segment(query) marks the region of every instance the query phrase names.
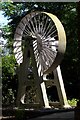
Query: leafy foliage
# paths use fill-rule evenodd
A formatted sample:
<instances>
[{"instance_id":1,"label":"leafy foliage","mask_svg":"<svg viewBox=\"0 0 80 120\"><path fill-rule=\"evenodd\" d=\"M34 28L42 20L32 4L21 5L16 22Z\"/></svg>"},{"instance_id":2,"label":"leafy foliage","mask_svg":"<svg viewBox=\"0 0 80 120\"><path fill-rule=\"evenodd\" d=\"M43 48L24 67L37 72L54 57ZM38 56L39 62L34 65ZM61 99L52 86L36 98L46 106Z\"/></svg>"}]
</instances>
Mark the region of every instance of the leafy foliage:
<instances>
[{"instance_id":1,"label":"leafy foliage","mask_svg":"<svg viewBox=\"0 0 80 120\"><path fill-rule=\"evenodd\" d=\"M2 91L3 99L3 103L8 104L13 103L15 100L16 93L17 87L17 78L15 72L16 63L15 59L13 55L10 55L2 57L2 62L3 60L2 65L2 78L3 78L2 82L3 88L2 87L3 93Z\"/></svg>"},{"instance_id":2,"label":"leafy foliage","mask_svg":"<svg viewBox=\"0 0 80 120\"><path fill-rule=\"evenodd\" d=\"M78 101L78 99L72 98L74 99L68 100L69 105L72 106L76 106Z\"/></svg>"},{"instance_id":3,"label":"leafy foliage","mask_svg":"<svg viewBox=\"0 0 80 120\"><path fill-rule=\"evenodd\" d=\"M64 58L64 59L61 64L61 68L63 77L66 90L67 94L69 98L75 97L79 97L78 96L76 89L78 85L78 78L77 80L78 72L78 67L77 69L78 63L78 46L77 29L77 10L76 12L77 3L73 2L60 2L62 3L54 2L56 3L52 2L53 3L49 2L25 2L27 3L16 2L10 3L12 2L2 2L4 3L0 3L1 6L3 11L4 11L4 16L7 16L9 21L8 25L3 28L4 33L4 37L7 38L7 48L9 49L9 53L12 54L13 54L13 47L12 47L14 40L14 34L15 30L21 19L23 17L27 14L31 12L32 11L46 11L54 14L59 18L63 25L65 29L67 40L67 47L66 52ZM3 96L5 99L5 95L9 87L11 89L15 92L13 93L17 93L13 89L13 80L15 85L16 85L16 77L14 73L15 61L13 55L10 56L7 56L3 57L3 92ZM9 97L11 93L12 94L10 90L9 92ZM9 62L8 60L9 58Z\"/></svg>"}]
</instances>

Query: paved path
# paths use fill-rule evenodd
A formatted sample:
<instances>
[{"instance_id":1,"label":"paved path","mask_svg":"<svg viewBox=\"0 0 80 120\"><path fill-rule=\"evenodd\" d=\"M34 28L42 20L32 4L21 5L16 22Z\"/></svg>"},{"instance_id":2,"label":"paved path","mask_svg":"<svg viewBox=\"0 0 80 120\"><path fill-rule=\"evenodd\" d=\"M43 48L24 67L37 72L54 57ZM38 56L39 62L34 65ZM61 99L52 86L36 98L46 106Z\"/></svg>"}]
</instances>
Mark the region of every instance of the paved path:
<instances>
[{"instance_id":1,"label":"paved path","mask_svg":"<svg viewBox=\"0 0 80 120\"><path fill-rule=\"evenodd\" d=\"M74 112L72 111L68 112L55 113L51 114L42 116L40 117L29 119L30 120L74 120Z\"/></svg>"},{"instance_id":2,"label":"paved path","mask_svg":"<svg viewBox=\"0 0 80 120\"><path fill-rule=\"evenodd\" d=\"M74 108L70 109L58 109L60 110L56 109L48 109L34 110L29 110L25 109L27 110L22 109L18 109L18 111L20 111L21 113L21 110L23 114L24 112L24 117L25 119L23 120L74 120ZM9 109L3 109L3 113L5 113L2 115L7 117L2 117L6 120L7 120L8 116L11 120L16 120L12 118L15 118L15 112L17 112L17 110L16 109L11 109L7 108ZM7 113L6 115L4 114Z\"/></svg>"}]
</instances>

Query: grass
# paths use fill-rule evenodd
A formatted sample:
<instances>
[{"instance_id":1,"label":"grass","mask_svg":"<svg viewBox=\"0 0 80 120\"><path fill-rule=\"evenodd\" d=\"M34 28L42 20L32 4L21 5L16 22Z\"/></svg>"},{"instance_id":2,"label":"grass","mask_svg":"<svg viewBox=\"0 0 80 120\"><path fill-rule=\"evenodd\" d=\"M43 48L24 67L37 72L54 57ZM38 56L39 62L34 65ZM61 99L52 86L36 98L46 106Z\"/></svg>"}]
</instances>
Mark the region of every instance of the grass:
<instances>
[{"instance_id":1,"label":"grass","mask_svg":"<svg viewBox=\"0 0 80 120\"><path fill-rule=\"evenodd\" d=\"M69 105L72 106L76 106L78 101L78 99L72 98L74 99L68 100Z\"/></svg>"}]
</instances>

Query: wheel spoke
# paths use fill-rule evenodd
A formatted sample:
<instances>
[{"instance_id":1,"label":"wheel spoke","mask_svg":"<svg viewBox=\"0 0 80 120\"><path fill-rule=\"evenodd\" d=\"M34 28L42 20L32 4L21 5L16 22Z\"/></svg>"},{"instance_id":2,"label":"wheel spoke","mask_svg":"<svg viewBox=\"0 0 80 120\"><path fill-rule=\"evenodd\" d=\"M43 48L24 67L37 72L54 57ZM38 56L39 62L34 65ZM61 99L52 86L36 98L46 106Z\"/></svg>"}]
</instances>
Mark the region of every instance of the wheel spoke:
<instances>
[{"instance_id":1,"label":"wheel spoke","mask_svg":"<svg viewBox=\"0 0 80 120\"><path fill-rule=\"evenodd\" d=\"M50 22L44 33L44 36L46 36L47 32L48 32L52 25L51 26L52 22L51 20Z\"/></svg>"},{"instance_id":2,"label":"wheel spoke","mask_svg":"<svg viewBox=\"0 0 80 120\"><path fill-rule=\"evenodd\" d=\"M61 23L57 21L56 23L56 19L54 15L52 20L52 16L51 16L45 12L33 12L29 14L24 17L21 21L16 30L14 37L15 40L14 45L14 49L15 57L17 61L18 64L22 63L23 59L23 54L25 53L23 53L25 46L24 47L25 43L25 37L30 36L36 39L32 39L34 56L36 61L37 66L39 75L41 75L45 72L43 71L47 71L55 61L55 59L57 56L57 55L59 48L62 37L61 33L59 29L60 29L58 25L61 24ZM31 46L29 44L29 50ZM63 29L62 31L64 31ZM65 38L64 36L63 38ZM61 49L63 49L62 47Z\"/></svg>"},{"instance_id":3,"label":"wheel spoke","mask_svg":"<svg viewBox=\"0 0 80 120\"><path fill-rule=\"evenodd\" d=\"M43 34L45 32L48 22L48 17L46 15L46 21L44 21L44 25Z\"/></svg>"},{"instance_id":4,"label":"wheel spoke","mask_svg":"<svg viewBox=\"0 0 80 120\"><path fill-rule=\"evenodd\" d=\"M44 35L44 38L48 36L51 32L55 30L55 27L54 29L55 26L51 26L51 27L47 33L45 37Z\"/></svg>"},{"instance_id":5,"label":"wheel spoke","mask_svg":"<svg viewBox=\"0 0 80 120\"><path fill-rule=\"evenodd\" d=\"M53 57L48 50L47 48L46 50L44 49L45 54L46 52L47 60L50 61L51 64L53 60Z\"/></svg>"},{"instance_id":6,"label":"wheel spoke","mask_svg":"<svg viewBox=\"0 0 80 120\"><path fill-rule=\"evenodd\" d=\"M36 23L36 28L35 28L38 33L38 24L36 18L36 16L33 18L35 23Z\"/></svg>"}]
</instances>

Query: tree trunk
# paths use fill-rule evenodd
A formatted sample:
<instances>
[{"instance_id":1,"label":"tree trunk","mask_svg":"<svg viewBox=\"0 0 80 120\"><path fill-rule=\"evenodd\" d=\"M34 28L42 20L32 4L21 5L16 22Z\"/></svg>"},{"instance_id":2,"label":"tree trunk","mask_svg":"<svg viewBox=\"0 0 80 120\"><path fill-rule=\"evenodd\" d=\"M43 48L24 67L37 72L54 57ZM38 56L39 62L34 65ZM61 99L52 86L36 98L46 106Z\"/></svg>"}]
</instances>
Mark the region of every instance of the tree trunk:
<instances>
[{"instance_id":1,"label":"tree trunk","mask_svg":"<svg viewBox=\"0 0 80 120\"><path fill-rule=\"evenodd\" d=\"M80 75L79 70L80 72L79 68L80 70L80 61L79 63L80 59L80 2L78 2L77 5L77 16L78 24L77 22L78 27L77 25L78 31L78 67L77 65L78 69L78 88L77 88L79 95L79 100L75 109L75 120L80 120Z\"/></svg>"}]
</instances>

